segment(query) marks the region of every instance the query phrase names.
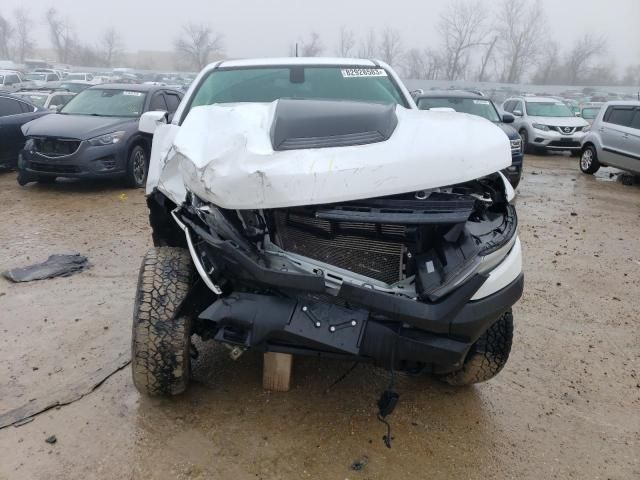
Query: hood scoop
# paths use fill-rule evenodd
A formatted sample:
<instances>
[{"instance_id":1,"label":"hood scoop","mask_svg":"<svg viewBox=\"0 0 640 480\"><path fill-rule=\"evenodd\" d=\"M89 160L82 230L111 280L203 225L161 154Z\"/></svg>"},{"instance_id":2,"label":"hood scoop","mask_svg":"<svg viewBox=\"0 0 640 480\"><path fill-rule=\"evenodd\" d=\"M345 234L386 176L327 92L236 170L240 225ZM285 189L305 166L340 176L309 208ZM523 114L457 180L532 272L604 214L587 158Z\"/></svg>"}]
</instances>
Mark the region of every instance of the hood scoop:
<instances>
[{"instance_id":1,"label":"hood scoop","mask_svg":"<svg viewBox=\"0 0 640 480\"><path fill-rule=\"evenodd\" d=\"M273 151L337 147L371 144L386 141L391 137L398 123L394 105L376 104L347 101L304 100L285 99L278 100L270 133Z\"/></svg>"}]
</instances>

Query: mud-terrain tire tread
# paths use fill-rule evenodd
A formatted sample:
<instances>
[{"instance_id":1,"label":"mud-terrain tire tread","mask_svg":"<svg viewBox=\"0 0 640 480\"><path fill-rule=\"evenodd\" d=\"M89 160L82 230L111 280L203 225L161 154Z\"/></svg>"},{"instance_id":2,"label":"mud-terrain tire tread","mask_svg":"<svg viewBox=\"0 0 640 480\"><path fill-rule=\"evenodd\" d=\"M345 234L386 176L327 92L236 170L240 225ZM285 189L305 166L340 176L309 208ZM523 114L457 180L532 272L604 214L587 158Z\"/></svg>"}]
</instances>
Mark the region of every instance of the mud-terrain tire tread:
<instances>
[{"instance_id":1,"label":"mud-terrain tire tread","mask_svg":"<svg viewBox=\"0 0 640 480\"><path fill-rule=\"evenodd\" d=\"M469 385L486 381L497 375L504 368L509 356L513 338L513 316L510 310L502 315L474 344L468 354L461 369L446 375L443 378L446 383L456 386Z\"/></svg>"},{"instance_id":2,"label":"mud-terrain tire tread","mask_svg":"<svg viewBox=\"0 0 640 480\"><path fill-rule=\"evenodd\" d=\"M176 395L185 391L189 383L190 369L190 353L191 319L185 316L174 318L176 312L188 293L194 275L192 262L188 250L174 247L157 247L148 251L141 265L133 315L132 348L132 373L134 384L140 392L151 396L162 395Z\"/></svg>"}]
</instances>

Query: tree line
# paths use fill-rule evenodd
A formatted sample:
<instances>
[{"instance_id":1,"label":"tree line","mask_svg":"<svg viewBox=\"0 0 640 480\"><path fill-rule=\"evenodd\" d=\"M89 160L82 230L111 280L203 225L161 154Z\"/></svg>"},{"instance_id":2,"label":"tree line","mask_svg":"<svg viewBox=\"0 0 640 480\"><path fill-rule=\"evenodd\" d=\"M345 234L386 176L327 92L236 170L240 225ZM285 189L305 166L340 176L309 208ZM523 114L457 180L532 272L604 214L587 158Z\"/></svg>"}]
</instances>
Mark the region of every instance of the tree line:
<instances>
[{"instance_id":1,"label":"tree line","mask_svg":"<svg viewBox=\"0 0 640 480\"><path fill-rule=\"evenodd\" d=\"M640 64L628 66L622 76L617 77L615 65L607 59L607 42L604 36L587 32L568 45L561 46L554 38L539 0L501 0L490 4L476 0L452 0L438 16L435 27L438 39L431 45L409 45L403 40L401 32L394 28L372 29L359 36L351 29L342 26L333 48L327 48L320 35L314 31L292 42L288 54L303 56L335 55L343 57L379 58L399 70L405 78L431 80L463 80L514 83L589 85L640 85ZM44 20L58 63L110 68L121 61L124 53L124 44L118 31L112 27L104 30L95 45L80 41L73 24L53 7L44 14ZM177 69L199 70L211 61L225 56L224 38L206 23L188 23L182 27L173 42ZM7 17L0 13L0 58L13 59L21 63L34 49L33 30L37 21L20 8Z\"/></svg>"}]
</instances>

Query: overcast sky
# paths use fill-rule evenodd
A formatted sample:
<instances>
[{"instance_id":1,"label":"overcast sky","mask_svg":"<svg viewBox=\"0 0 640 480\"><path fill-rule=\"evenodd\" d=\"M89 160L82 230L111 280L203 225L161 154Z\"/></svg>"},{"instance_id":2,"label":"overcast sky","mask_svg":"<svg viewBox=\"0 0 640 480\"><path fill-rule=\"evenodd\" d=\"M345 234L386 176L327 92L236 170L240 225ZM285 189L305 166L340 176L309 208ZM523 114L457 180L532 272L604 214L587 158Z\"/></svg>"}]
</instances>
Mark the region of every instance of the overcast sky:
<instances>
[{"instance_id":1,"label":"overcast sky","mask_svg":"<svg viewBox=\"0 0 640 480\"><path fill-rule=\"evenodd\" d=\"M326 48L324 55L334 54L339 30L342 24L362 36L372 27L378 30L391 26L401 32L405 46L434 47L439 38L434 30L438 15L450 0L324 0L316 2L305 0L1 0L2 12L5 16L18 6L26 7L37 19L36 39L39 47L50 46L42 15L52 4L74 24L81 40L88 43L96 41L103 30L112 25L119 30L128 51L147 50L172 50L173 40L182 24L188 22L205 22L224 35L227 57L277 56L286 55L291 42L313 30L319 33ZM562 45L566 45L586 31L604 34L608 41L608 58L616 61L619 68L630 63L640 64L640 0L541 0L544 5L553 37ZM484 0L487 6L497 4L497 0Z\"/></svg>"}]
</instances>

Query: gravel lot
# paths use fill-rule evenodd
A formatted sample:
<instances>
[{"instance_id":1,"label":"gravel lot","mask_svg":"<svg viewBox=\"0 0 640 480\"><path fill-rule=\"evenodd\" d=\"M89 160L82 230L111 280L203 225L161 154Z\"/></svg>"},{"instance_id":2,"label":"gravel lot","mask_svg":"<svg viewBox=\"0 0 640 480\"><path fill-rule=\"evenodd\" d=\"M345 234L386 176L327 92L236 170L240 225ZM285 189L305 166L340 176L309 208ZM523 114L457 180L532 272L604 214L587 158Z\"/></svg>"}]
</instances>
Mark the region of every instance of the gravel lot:
<instances>
[{"instance_id":1,"label":"gravel lot","mask_svg":"<svg viewBox=\"0 0 640 480\"><path fill-rule=\"evenodd\" d=\"M71 404L46 411L25 426L0 429L0 479L84 479L325 478L330 479L451 478L640 479L640 185L624 186L604 169L595 178L580 173L575 159L564 156L528 157L517 201L525 256L526 294L515 308L516 336L510 361L498 378L476 387L455 389L430 378L401 378L397 385L401 401L390 419L394 441L391 450L383 445L384 426L376 420L375 401L388 382L387 374L362 364L327 394L326 388L350 366L340 362L303 358L295 359L293 391L277 395L261 389L261 357L247 353L234 364L219 347L204 346L195 367L193 389L175 400L147 400L134 391L128 366L117 372L95 390ZM128 360L131 315L137 272L142 255L151 245L143 193L104 183L17 186L14 173L0 174L0 209L2 214L0 270L44 260L49 254L76 251L88 256L94 267L73 277L21 284L0 280L0 414L37 401L61 398ZM57 440L53 445L44 441L54 434ZM362 470L351 469L358 460Z\"/></svg>"}]
</instances>

